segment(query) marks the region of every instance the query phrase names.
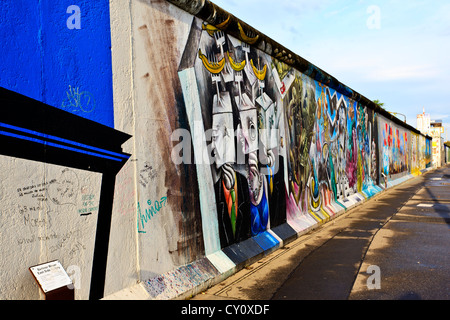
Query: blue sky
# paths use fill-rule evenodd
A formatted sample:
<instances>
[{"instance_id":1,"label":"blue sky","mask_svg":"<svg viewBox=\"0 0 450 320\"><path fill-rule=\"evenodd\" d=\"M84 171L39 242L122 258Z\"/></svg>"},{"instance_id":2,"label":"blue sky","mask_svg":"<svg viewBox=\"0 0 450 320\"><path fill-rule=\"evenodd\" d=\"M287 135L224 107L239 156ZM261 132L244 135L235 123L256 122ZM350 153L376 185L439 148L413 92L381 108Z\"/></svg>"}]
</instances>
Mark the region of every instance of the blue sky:
<instances>
[{"instance_id":1,"label":"blue sky","mask_svg":"<svg viewBox=\"0 0 450 320\"><path fill-rule=\"evenodd\" d=\"M416 115L425 111L431 115L431 119L442 119L446 127L444 138L450 139L450 2L446 0L423 1L419 0L358 0L352 1L330 0L211 0L216 4L332 75L351 88L372 100L377 99L385 103L385 108L389 111L405 114L410 125L416 127Z\"/></svg>"}]
</instances>

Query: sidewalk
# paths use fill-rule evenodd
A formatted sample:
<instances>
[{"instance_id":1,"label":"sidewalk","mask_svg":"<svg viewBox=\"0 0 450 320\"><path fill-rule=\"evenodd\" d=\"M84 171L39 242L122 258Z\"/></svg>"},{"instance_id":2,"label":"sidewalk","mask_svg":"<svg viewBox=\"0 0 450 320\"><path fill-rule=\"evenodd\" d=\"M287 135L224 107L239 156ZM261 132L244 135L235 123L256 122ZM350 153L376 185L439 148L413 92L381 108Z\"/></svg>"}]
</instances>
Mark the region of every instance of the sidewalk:
<instances>
[{"instance_id":1,"label":"sidewalk","mask_svg":"<svg viewBox=\"0 0 450 320\"><path fill-rule=\"evenodd\" d=\"M345 299L450 299L448 285L450 272L449 263L450 175L450 167L445 167L408 181L382 193L324 225L290 243L286 246L270 254L208 290L192 298L192 300L272 300ZM380 269L379 290L368 290L367 280L372 275L365 273L372 264Z\"/></svg>"},{"instance_id":2,"label":"sidewalk","mask_svg":"<svg viewBox=\"0 0 450 320\"><path fill-rule=\"evenodd\" d=\"M427 175L422 187L384 227L378 233L374 239L367 253L349 298L357 300L363 299L392 300L404 299L411 300L450 300L450 167L443 167ZM369 276L365 272L370 265L377 265L381 272L380 290L367 290L367 280Z\"/></svg>"}]
</instances>

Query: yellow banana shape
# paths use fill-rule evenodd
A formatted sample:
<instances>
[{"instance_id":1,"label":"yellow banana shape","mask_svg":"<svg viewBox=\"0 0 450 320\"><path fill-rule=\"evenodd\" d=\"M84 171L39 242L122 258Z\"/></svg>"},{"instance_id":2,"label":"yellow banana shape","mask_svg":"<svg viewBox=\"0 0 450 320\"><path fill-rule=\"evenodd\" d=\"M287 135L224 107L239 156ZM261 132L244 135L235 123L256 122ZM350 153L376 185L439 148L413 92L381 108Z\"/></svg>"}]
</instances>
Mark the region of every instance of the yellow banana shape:
<instances>
[{"instance_id":1,"label":"yellow banana shape","mask_svg":"<svg viewBox=\"0 0 450 320\"><path fill-rule=\"evenodd\" d=\"M240 23L238 21L238 26L241 38L243 41L249 44L253 44L259 39L259 35L253 38L248 37L245 33Z\"/></svg>"},{"instance_id":2,"label":"yellow banana shape","mask_svg":"<svg viewBox=\"0 0 450 320\"><path fill-rule=\"evenodd\" d=\"M235 62L230 55L228 51L227 54L227 55L230 62L231 67L236 71L241 71L245 68L246 62L245 60L239 63Z\"/></svg>"},{"instance_id":3,"label":"yellow banana shape","mask_svg":"<svg viewBox=\"0 0 450 320\"><path fill-rule=\"evenodd\" d=\"M210 36L214 36L214 32L219 31L219 29L212 25L203 23L202 26L202 30L206 31Z\"/></svg>"},{"instance_id":4,"label":"yellow banana shape","mask_svg":"<svg viewBox=\"0 0 450 320\"><path fill-rule=\"evenodd\" d=\"M228 25L230 23L231 15L228 15L227 19L225 20L221 23L216 26L218 28L222 30L224 30Z\"/></svg>"},{"instance_id":5,"label":"yellow banana shape","mask_svg":"<svg viewBox=\"0 0 450 320\"><path fill-rule=\"evenodd\" d=\"M267 69L267 65L264 65L264 66L262 70L258 70L254 65L253 60L251 60L251 65L254 73L257 78L262 81L264 80L266 75Z\"/></svg>"},{"instance_id":6,"label":"yellow banana shape","mask_svg":"<svg viewBox=\"0 0 450 320\"><path fill-rule=\"evenodd\" d=\"M207 32L210 36L214 36L214 32L218 31L223 30L228 26L229 22L230 22L231 16L229 15L226 20L216 26L210 25L212 24L204 23L202 25L202 30L207 31Z\"/></svg>"},{"instance_id":7,"label":"yellow banana shape","mask_svg":"<svg viewBox=\"0 0 450 320\"><path fill-rule=\"evenodd\" d=\"M199 58L202 60L203 64L208 71L214 74L216 74L220 73L223 69L225 65L225 58L223 58L218 62L209 62L206 56L202 54L201 49L199 49Z\"/></svg>"}]
</instances>

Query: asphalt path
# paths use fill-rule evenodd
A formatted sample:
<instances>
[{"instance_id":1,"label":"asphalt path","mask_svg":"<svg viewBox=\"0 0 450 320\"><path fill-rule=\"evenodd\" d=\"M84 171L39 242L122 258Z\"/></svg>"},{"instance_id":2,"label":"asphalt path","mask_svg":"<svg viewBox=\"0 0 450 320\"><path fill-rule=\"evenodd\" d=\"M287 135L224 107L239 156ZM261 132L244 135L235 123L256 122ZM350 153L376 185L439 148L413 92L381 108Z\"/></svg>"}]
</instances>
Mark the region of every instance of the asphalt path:
<instances>
[{"instance_id":1,"label":"asphalt path","mask_svg":"<svg viewBox=\"0 0 450 320\"><path fill-rule=\"evenodd\" d=\"M427 173L381 193L330 222L284 246L204 292L195 296L191 300L406 300L450 300L450 167L444 167Z\"/></svg>"}]
</instances>

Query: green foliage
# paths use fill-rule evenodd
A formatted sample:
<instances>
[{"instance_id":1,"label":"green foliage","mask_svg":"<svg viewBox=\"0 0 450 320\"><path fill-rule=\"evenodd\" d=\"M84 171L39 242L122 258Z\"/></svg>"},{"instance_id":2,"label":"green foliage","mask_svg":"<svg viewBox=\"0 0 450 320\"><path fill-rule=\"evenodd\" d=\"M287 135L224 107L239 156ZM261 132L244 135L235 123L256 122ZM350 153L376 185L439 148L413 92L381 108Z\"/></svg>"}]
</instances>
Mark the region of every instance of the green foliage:
<instances>
[{"instance_id":1,"label":"green foliage","mask_svg":"<svg viewBox=\"0 0 450 320\"><path fill-rule=\"evenodd\" d=\"M378 99L373 101L375 104L381 108L384 106L384 103L380 102Z\"/></svg>"}]
</instances>

